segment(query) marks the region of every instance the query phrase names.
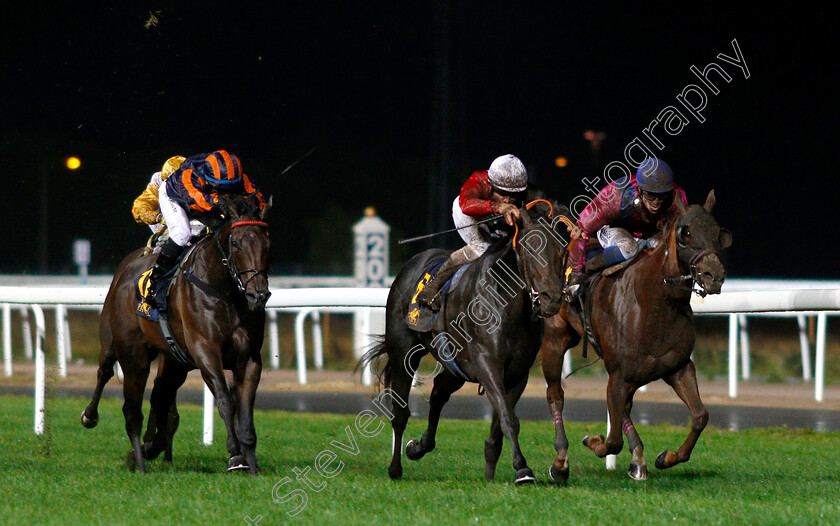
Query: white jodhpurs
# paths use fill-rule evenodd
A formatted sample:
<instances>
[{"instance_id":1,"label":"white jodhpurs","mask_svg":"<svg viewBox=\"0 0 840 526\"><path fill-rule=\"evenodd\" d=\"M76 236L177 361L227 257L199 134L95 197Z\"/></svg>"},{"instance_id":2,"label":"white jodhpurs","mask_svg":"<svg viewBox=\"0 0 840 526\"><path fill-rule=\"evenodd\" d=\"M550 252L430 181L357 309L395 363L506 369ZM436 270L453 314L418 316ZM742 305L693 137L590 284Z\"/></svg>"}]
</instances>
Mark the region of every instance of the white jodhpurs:
<instances>
[{"instance_id":1,"label":"white jodhpurs","mask_svg":"<svg viewBox=\"0 0 840 526\"><path fill-rule=\"evenodd\" d=\"M477 220L463 212L460 207L459 200L457 196L453 203L453 220L456 227L461 229L457 231L467 246L462 249L464 255L471 261L477 258L483 254L491 244L491 238L489 233L476 224Z\"/></svg>"},{"instance_id":2,"label":"white jodhpurs","mask_svg":"<svg viewBox=\"0 0 840 526\"><path fill-rule=\"evenodd\" d=\"M169 232L169 238L173 240L177 245L183 247L187 245L191 236L190 222L186 211L176 202L171 199L167 193L167 185L163 184L159 190L159 204Z\"/></svg>"},{"instance_id":3,"label":"white jodhpurs","mask_svg":"<svg viewBox=\"0 0 840 526\"><path fill-rule=\"evenodd\" d=\"M618 228L605 226L597 231L597 238L602 248L607 249L611 247L616 247L619 251L625 260L633 257L638 253L639 249L638 240L626 230L622 228Z\"/></svg>"}]
</instances>

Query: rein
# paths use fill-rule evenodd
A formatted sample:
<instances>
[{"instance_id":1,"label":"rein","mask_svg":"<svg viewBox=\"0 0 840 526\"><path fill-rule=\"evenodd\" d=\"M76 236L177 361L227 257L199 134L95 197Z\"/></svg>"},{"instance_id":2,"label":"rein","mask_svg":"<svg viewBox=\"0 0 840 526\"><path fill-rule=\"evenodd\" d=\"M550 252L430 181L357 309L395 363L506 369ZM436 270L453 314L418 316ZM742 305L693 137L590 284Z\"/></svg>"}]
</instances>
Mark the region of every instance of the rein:
<instances>
[{"instance_id":1,"label":"rein","mask_svg":"<svg viewBox=\"0 0 840 526\"><path fill-rule=\"evenodd\" d=\"M245 293L247 284L256 277L262 275L268 282L268 273L264 270L250 269L238 270L232 256L232 240L229 235L228 246L228 250L226 254L219 240L219 236L214 236L217 245L222 256L221 263L228 268L229 273L235 282L240 293ZM268 229L269 225L265 222L256 220L244 220L235 222L231 225L231 229L246 226L256 226ZM253 275L243 282L242 276L249 273L253 273Z\"/></svg>"}]
</instances>

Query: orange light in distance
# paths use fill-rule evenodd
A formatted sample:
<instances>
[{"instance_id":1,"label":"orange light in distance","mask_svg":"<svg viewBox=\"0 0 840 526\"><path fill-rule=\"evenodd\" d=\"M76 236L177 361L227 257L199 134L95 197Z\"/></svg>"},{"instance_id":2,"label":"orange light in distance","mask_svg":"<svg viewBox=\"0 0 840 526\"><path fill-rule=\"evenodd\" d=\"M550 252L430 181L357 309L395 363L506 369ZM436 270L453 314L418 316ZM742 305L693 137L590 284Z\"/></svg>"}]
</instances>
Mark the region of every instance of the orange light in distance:
<instances>
[{"instance_id":1,"label":"orange light in distance","mask_svg":"<svg viewBox=\"0 0 840 526\"><path fill-rule=\"evenodd\" d=\"M563 168L567 166L568 162L567 158L562 156L555 158L555 165L560 168Z\"/></svg>"},{"instance_id":2,"label":"orange light in distance","mask_svg":"<svg viewBox=\"0 0 840 526\"><path fill-rule=\"evenodd\" d=\"M81 162L79 158L73 156L66 158L66 167L71 170L75 170L79 168L81 164Z\"/></svg>"}]
</instances>

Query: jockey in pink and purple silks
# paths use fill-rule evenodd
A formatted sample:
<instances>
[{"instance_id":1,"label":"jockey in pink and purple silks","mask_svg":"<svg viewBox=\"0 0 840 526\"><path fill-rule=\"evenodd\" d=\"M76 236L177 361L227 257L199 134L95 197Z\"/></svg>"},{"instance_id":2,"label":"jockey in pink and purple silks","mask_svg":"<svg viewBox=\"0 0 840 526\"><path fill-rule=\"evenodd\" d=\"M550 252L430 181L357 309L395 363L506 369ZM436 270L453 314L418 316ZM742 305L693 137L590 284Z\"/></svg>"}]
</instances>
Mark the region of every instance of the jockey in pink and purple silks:
<instances>
[{"instance_id":1,"label":"jockey in pink and purple silks","mask_svg":"<svg viewBox=\"0 0 840 526\"><path fill-rule=\"evenodd\" d=\"M603 188L581 213L577 223L580 229L580 236L569 244L569 273L566 286L566 298L570 302L575 296L583 279L587 240L595 234L604 251L598 257L603 259L602 265L611 265L634 257L639 251L638 240L649 238L661 230L663 221L673 216L676 211L675 199L687 204L685 191L674 183L672 169L663 161L656 158L649 158L640 164L635 175L624 185L612 183Z\"/></svg>"}]
</instances>

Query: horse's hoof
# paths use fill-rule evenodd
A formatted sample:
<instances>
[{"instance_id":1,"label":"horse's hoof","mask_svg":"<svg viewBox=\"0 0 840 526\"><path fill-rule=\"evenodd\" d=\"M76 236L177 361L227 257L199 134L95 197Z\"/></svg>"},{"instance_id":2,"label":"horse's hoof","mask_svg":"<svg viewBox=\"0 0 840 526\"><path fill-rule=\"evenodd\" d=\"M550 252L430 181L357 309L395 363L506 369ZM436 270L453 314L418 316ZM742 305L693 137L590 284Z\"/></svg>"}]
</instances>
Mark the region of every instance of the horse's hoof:
<instances>
[{"instance_id":1,"label":"horse's hoof","mask_svg":"<svg viewBox=\"0 0 840 526\"><path fill-rule=\"evenodd\" d=\"M94 418L89 419L86 415L84 410L81 415L81 422L84 427L88 429L91 429L97 426L99 420L98 416Z\"/></svg>"},{"instance_id":2,"label":"horse's hoof","mask_svg":"<svg viewBox=\"0 0 840 526\"><path fill-rule=\"evenodd\" d=\"M403 474L403 471L401 466L397 467L398 468L389 467L388 473L390 478L393 480L397 480L401 478Z\"/></svg>"},{"instance_id":3,"label":"horse's hoof","mask_svg":"<svg viewBox=\"0 0 840 526\"><path fill-rule=\"evenodd\" d=\"M582 442L584 446L589 447L589 442L591 439L598 438L602 442L604 441L604 437L601 433L592 437L588 435L587 435L583 438Z\"/></svg>"},{"instance_id":4,"label":"horse's hoof","mask_svg":"<svg viewBox=\"0 0 840 526\"><path fill-rule=\"evenodd\" d=\"M406 445L405 451L406 455L410 460L415 461L421 459L425 455L425 451L424 451L420 442L412 439Z\"/></svg>"},{"instance_id":5,"label":"horse's hoof","mask_svg":"<svg viewBox=\"0 0 840 526\"><path fill-rule=\"evenodd\" d=\"M529 484L533 484L536 480L535 476L530 468L525 467L521 469L516 472L515 483L517 485Z\"/></svg>"},{"instance_id":6,"label":"horse's hoof","mask_svg":"<svg viewBox=\"0 0 840 526\"><path fill-rule=\"evenodd\" d=\"M645 481L648 477L648 473L646 465L639 465L631 463L628 470L628 474L630 478L639 481Z\"/></svg>"},{"instance_id":7,"label":"horse's hoof","mask_svg":"<svg viewBox=\"0 0 840 526\"><path fill-rule=\"evenodd\" d=\"M233 455L229 460L227 470L228 472L240 470L248 470L249 466L246 460L244 455Z\"/></svg>"},{"instance_id":8,"label":"horse's hoof","mask_svg":"<svg viewBox=\"0 0 840 526\"><path fill-rule=\"evenodd\" d=\"M667 456L668 451L666 450L667 451L662 451L657 457L655 461L655 465L657 469L666 469L670 466L667 466L665 460Z\"/></svg>"},{"instance_id":9,"label":"horse's hoof","mask_svg":"<svg viewBox=\"0 0 840 526\"><path fill-rule=\"evenodd\" d=\"M558 468L552 464L549 470L550 477L554 482L559 483L565 483L568 481L570 473L569 468L561 469Z\"/></svg>"}]
</instances>

